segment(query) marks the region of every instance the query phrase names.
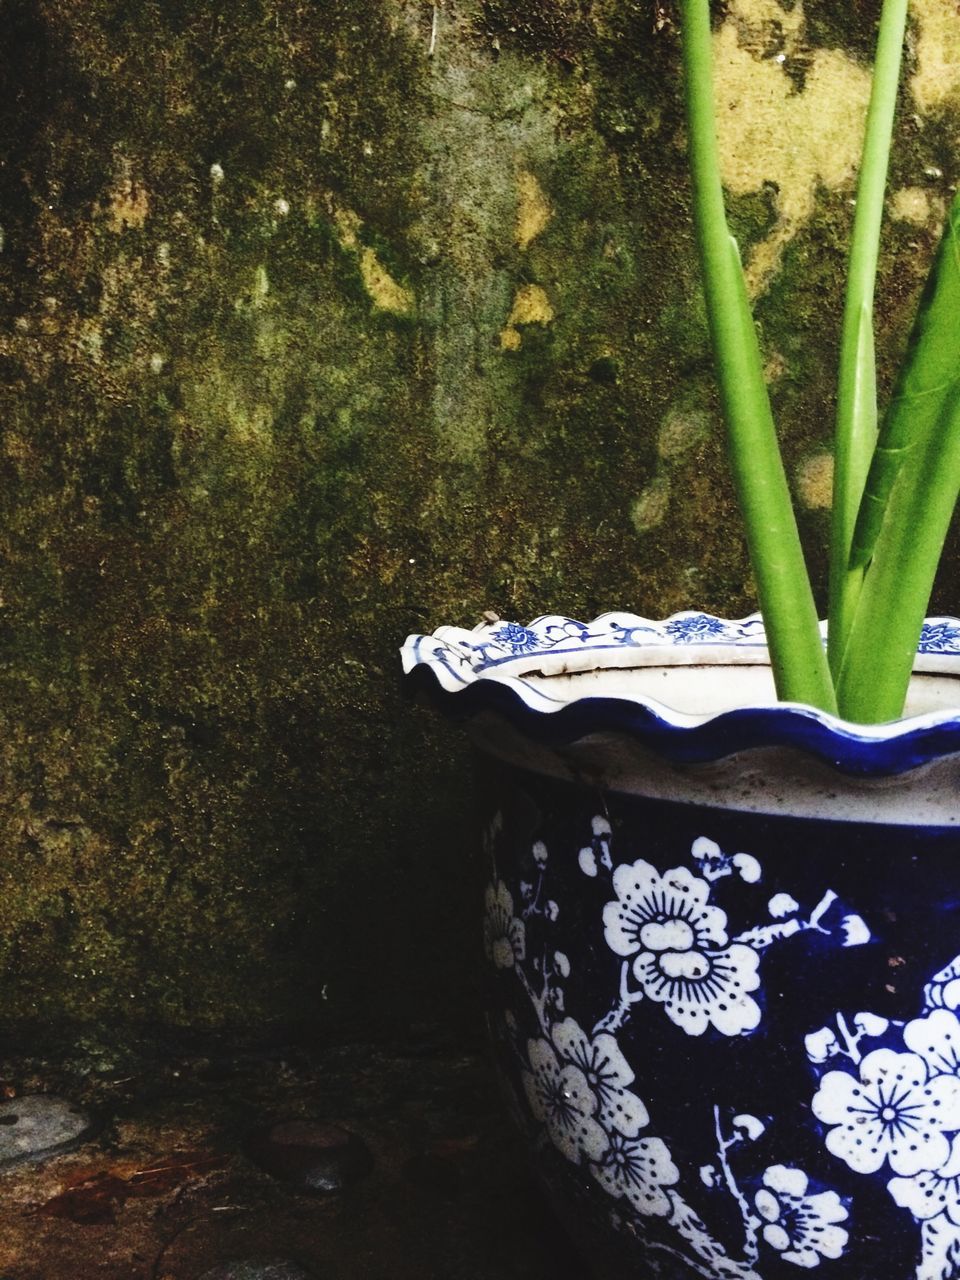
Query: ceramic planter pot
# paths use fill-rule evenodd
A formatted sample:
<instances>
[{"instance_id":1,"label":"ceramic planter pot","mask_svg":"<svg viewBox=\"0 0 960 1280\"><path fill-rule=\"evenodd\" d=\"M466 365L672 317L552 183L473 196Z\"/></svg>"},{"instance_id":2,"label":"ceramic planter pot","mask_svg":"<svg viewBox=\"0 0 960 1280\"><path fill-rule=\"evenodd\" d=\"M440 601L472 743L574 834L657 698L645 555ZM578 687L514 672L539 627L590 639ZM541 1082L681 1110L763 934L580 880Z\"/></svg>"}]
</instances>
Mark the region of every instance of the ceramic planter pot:
<instances>
[{"instance_id":1,"label":"ceramic planter pot","mask_svg":"<svg viewBox=\"0 0 960 1280\"><path fill-rule=\"evenodd\" d=\"M588 625L557 617L410 638L403 653L408 677L466 723L477 745L489 876L484 927L492 1030L500 1071L543 1178L596 1274L626 1280L784 1280L808 1269L831 1280L950 1280L960 1275L960 716L960 621L937 618L926 624L905 720L869 729L775 699L759 618L735 622L687 612L661 623L611 613Z\"/></svg>"}]
</instances>

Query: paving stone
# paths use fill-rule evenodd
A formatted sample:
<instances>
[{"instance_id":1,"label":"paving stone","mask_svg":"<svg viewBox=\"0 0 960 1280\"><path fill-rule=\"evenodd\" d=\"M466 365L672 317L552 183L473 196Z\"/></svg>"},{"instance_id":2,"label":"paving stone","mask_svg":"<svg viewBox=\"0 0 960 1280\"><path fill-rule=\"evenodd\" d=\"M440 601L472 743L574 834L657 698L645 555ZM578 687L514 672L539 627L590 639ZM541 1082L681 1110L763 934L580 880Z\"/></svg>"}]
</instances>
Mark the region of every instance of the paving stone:
<instances>
[{"instance_id":1,"label":"paving stone","mask_svg":"<svg viewBox=\"0 0 960 1280\"><path fill-rule=\"evenodd\" d=\"M367 1146L358 1137L346 1129L321 1121L306 1119L295 1119L271 1123L253 1132L245 1144L246 1153L265 1171L303 1191L328 1193L340 1191L369 1173L374 1164Z\"/></svg>"},{"instance_id":2,"label":"paving stone","mask_svg":"<svg viewBox=\"0 0 960 1280\"><path fill-rule=\"evenodd\" d=\"M313 1280L312 1275L293 1262L282 1260L252 1260L232 1261L221 1264L203 1273L199 1280Z\"/></svg>"},{"instance_id":3,"label":"paving stone","mask_svg":"<svg viewBox=\"0 0 960 1280\"><path fill-rule=\"evenodd\" d=\"M98 1125L85 1109L65 1098L54 1095L37 1094L12 1099L0 1103L0 1168L29 1160L41 1160L71 1148L93 1135Z\"/></svg>"}]
</instances>

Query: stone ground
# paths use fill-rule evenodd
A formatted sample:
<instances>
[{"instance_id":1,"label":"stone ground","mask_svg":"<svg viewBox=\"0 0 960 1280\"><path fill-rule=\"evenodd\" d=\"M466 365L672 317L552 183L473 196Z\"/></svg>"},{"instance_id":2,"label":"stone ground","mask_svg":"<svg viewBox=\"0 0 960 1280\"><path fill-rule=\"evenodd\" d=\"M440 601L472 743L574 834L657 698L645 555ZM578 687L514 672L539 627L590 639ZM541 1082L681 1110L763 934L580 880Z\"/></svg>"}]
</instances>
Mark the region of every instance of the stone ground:
<instances>
[{"instance_id":1,"label":"stone ground","mask_svg":"<svg viewBox=\"0 0 960 1280\"><path fill-rule=\"evenodd\" d=\"M90 1110L100 1124L97 1134L66 1154L0 1168L0 1280L388 1280L569 1280L584 1273L534 1187L484 1061L435 1042L397 1050L359 1046L318 1053L272 1050L220 1060L214 1056L168 1058L135 1072L102 1064L65 1068L41 1062L0 1062L0 1094L10 1115L18 1099L42 1093L67 1096ZM368 1148L370 1161L352 1159L339 1192L310 1194L261 1167L245 1151L265 1126L300 1119L348 1130ZM287 1125L284 1133L310 1132Z\"/></svg>"}]
</instances>

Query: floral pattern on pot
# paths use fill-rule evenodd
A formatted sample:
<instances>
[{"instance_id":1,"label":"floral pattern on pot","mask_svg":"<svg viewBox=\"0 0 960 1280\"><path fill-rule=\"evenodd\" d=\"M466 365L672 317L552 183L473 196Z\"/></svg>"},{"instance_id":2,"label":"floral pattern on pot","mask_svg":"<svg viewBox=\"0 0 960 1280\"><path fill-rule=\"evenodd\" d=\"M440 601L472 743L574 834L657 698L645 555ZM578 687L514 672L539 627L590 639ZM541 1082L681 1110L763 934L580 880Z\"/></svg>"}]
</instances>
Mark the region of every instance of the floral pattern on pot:
<instances>
[{"instance_id":1,"label":"floral pattern on pot","mask_svg":"<svg viewBox=\"0 0 960 1280\"><path fill-rule=\"evenodd\" d=\"M847 1220L847 1210L833 1191L810 1195L808 1177L800 1170L777 1165L768 1168L763 1175L763 1185L755 1196L755 1207L763 1223L762 1232L765 1242L781 1253L783 1260L804 1268L816 1267L824 1259L837 1259L843 1253L848 1240L848 1232L839 1225Z\"/></svg>"},{"instance_id":2,"label":"floral pattern on pot","mask_svg":"<svg viewBox=\"0 0 960 1280\"><path fill-rule=\"evenodd\" d=\"M886 1188L896 1205L909 1212L921 1229L917 1280L951 1280L960 1274L960 1022L952 1008L942 1008L945 991L952 1002L957 1000L956 972L960 957L929 979L920 1016L907 1022L891 1021L866 1012L849 1019L839 1011L834 1024L808 1036L807 1053L818 1068L828 1066L811 1103L814 1115L825 1124L827 1148L857 1174L890 1173Z\"/></svg>"},{"instance_id":3,"label":"floral pattern on pot","mask_svg":"<svg viewBox=\"0 0 960 1280\"><path fill-rule=\"evenodd\" d=\"M597 811L584 818L580 839L566 814L546 829L525 819L530 834L519 857L510 847L516 826L498 815L486 832L494 873L486 894L486 951L497 988L493 1026L504 1077L535 1140L547 1179L573 1180L591 1213L599 1212L636 1248L637 1274L669 1280L775 1280L818 1267L826 1280L867 1280L885 1254L880 1234L890 1226L900 1253L883 1280L960 1280L960 958L913 977L915 1017L897 1018L853 1006L820 1023L803 1016L804 1009L828 1009L837 974L862 974L879 962L894 976L904 957L877 952L877 909L860 914L848 899L850 879L817 887L808 866L792 886L781 868L768 881L764 851L725 848L714 832L689 826L685 860L652 830L640 850L633 828ZM755 1074L759 1062L772 1064L764 1081ZM618 1261L608 1274L633 1275Z\"/></svg>"},{"instance_id":4,"label":"floral pattern on pot","mask_svg":"<svg viewBox=\"0 0 960 1280\"><path fill-rule=\"evenodd\" d=\"M496 621L479 627L472 633L456 629L455 642L462 646L472 667L481 670L519 657L611 647L688 646L734 646L740 649L756 649L766 645L765 627L760 613L736 620L720 618L702 611L686 610L659 621L619 612L605 614L589 623L559 615L543 616L526 625L511 621ZM960 654L960 623L957 619L939 617L925 620L918 645L918 653L926 655ZM455 638L444 634L448 644Z\"/></svg>"},{"instance_id":5,"label":"floral pattern on pot","mask_svg":"<svg viewBox=\"0 0 960 1280\"><path fill-rule=\"evenodd\" d=\"M502 881L488 887L485 898L484 933L484 949L487 957L497 968L509 968L525 958L525 929L523 921L514 916L513 898Z\"/></svg>"},{"instance_id":6,"label":"floral pattern on pot","mask_svg":"<svg viewBox=\"0 0 960 1280\"><path fill-rule=\"evenodd\" d=\"M658 621L625 611L607 612L587 623L562 615L544 615L526 624L495 619L471 628L444 626L431 635L409 635L402 649L402 661L410 688L424 692L443 713L467 721L491 711L534 740L561 747L595 733L620 733L673 764L724 760L760 746L786 746L806 753L845 775L877 777L910 772L922 764L960 752L960 713L942 687L926 709L883 725L861 726L798 703L771 703L766 682L741 681L731 688L730 704L709 702L702 708L673 705L678 683L598 680L589 698L580 697L575 682L552 688L544 679L582 672L611 673L650 667L763 667L768 661L765 629L759 613L735 621L689 609ZM960 618L928 617L919 640L915 671L923 675L960 676Z\"/></svg>"},{"instance_id":7,"label":"floral pattern on pot","mask_svg":"<svg viewBox=\"0 0 960 1280\"><path fill-rule=\"evenodd\" d=\"M657 1250L680 1260L702 1276L758 1280L764 1253L805 1269L841 1256L847 1241L847 1207L833 1188L814 1188L807 1173L796 1165L772 1164L739 1181L730 1154L762 1138L767 1124L751 1114L729 1114L717 1103L712 1112L715 1161L699 1168L698 1181L729 1196L741 1217L743 1240L738 1256L730 1254L684 1197L682 1172L651 1116L617 1036L642 1000L661 1006L666 1018L688 1036L745 1037L757 1030L763 1014L755 996L761 984L761 956L774 944L812 929L842 948L870 937L864 922L842 908L829 888L807 916L789 894L778 895L767 905L770 918L730 937L727 914L712 899L716 884L728 876L755 884L763 874L754 855L726 853L709 837L699 836L691 846L691 864L660 871L644 858L614 866L610 824L599 814L592 819L589 843L579 850L576 862L583 877L607 881L611 894L600 915L605 946L621 961L619 988L609 1010L590 1031L562 1012L571 963L563 951L523 964L527 921L535 917L556 924L561 908L547 895L551 857L542 840L530 845L535 878L520 882L520 913L508 919L512 898L499 874L486 891L486 955L501 970L513 967L541 1033L522 1042L515 1017L503 1025L520 1066L520 1078L531 1118L554 1150L585 1173L636 1226L648 1219L664 1219L679 1238L677 1244L658 1243ZM499 818L490 830L492 848L503 825ZM938 1090L931 1109L946 1101L946 1090Z\"/></svg>"},{"instance_id":8,"label":"floral pattern on pot","mask_svg":"<svg viewBox=\"0 0 960 1280\"><path fill-rule=\"evenodd\" d=\"M601 1025L614 1028L622 1024L631 1006L645 997L662 1005L668 1018L689 1035L700 1036L711 1026L724 1035L735 1036L752 1032L760 1024L761 1010L752 995L761 984L758 969L761 952L777 941L810 929L829 935L831 931L822 924L838 897L828 889L808 918L803 918L796 900L782 893L767 904L770 915L790 918L761 924L729 938L725 913L710 901L712 881L734 873L751 883L760 877L759 862L749 854L725 855L714 842L702 836L694 842L690 857L704 872L703 879L682 866L660 873L644 859L612 869L608 851L601 853L600 866L609 866L614 897L602 910L605 939L612 952L624 958L618 1002ZM842 945L850 945L853 936L870 936L860 917L843 914L833 926ZM604 844L606 821L598 816L592 822L594 834ZM590 867L591 849L581 850L580 865ZM587 873L597 875L596 857Z\"/></svg>"},{"instance_id":9,"label":"floral pattern on pot","mask_svg":"<svg viewBox=\"0 0 960 1280\"><path fill-rule=\"evenodd\" d=\"M675 868L661 876L648 862L643 860L616 868L612 884L618 898L604 909L605 940L616 954L630 958L632 974L644 996L662 1004L669 1018L690 1034L701 1035L710 1024L727 1036L753 1030L760 1022L760 1009L749 994L759 986L758 953L750 946L728 942L725 913L707 903L711 886L684 868Z\"/></svg>"}]
</instances>

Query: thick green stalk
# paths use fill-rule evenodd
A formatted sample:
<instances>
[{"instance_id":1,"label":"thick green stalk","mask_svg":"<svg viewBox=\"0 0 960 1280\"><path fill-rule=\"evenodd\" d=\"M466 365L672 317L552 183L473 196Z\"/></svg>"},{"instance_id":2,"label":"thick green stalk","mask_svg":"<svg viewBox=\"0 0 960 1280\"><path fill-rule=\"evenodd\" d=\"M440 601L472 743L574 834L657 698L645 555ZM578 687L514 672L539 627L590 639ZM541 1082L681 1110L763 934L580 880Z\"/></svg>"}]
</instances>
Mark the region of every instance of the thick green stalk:
<instances>
[{"instance_id":1,"label":"thick green stalk","mask_svg":"<svg viewBox=\"0 0 960 1280\"><path fill-rule=\"evenodd\" d=\"M898 718L902 712L926 608L945 539L960 489L960 382L955 382L932 429L902 463L890 495L871 564L864 580L838 682L838 698L842 715L859 723L878 723Z\"/></svg>"},{"instance_id":2,"label":"thick green stalk","mask_svg":"<svg viewBox=\"0 0 960 1280\"><path fill-rule=\"evenodd\" d=\"M850 552L857 515L877 437L876 377L873 332L873 308L882 216L907 14L908 0L884 0L882 11L860 171L849 262L839 374L832 518L828 650L832 674L837 679L863 578L863 566L850 566Z\"/></svg>"},{"instance_id":3,"label":"thick green stalk","mask_svg":"<svg viewBox=\"0 0 960 1280\"><path fill-rule=\"evenodd\" d=\"M715 126L709 0L682 0L682 23L686 102L695 220L709 324L729 441L729 450L779 697L834 711L836 703L773 421L756 332L749 305L738 250L727 228Z\"/></svg>"},{"instance_id":4,"label":"thick green stalk","mask_svg":"<svg viewBox=\"0 0 960 1280\"><path fill-rule=\"evenodd\" d=\"M929 438L960 375L960 193L954 199L948 215L941 243L931 268L920 302L907 350L883 424L867 478L854 531L850 555L851 567L865 566L874 554L874 546L885 516L888 500L900 469L911 452Z\"/></svg>"}]
</instances>

